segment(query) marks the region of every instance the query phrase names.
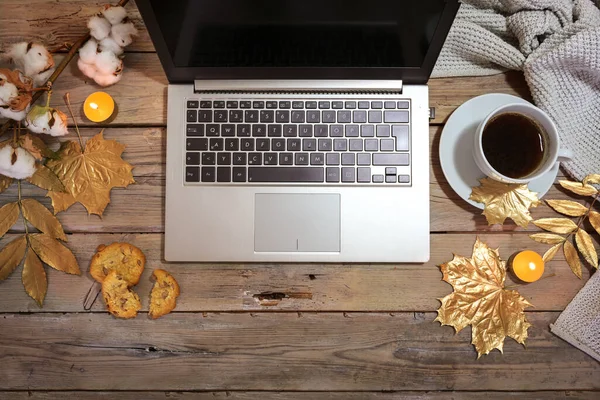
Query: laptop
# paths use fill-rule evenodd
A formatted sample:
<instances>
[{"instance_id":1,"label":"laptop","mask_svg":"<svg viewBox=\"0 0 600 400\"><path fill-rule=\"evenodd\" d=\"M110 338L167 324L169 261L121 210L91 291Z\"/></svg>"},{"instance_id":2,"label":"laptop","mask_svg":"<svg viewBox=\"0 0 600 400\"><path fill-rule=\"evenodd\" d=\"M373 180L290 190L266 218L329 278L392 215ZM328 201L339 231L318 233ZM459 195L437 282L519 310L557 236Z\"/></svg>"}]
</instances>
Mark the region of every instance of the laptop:
<instances>
[{"instance_id":1,"label":"laptop","mask_svg":"<svg viewBox=\"0 0 600 400\"><path fill-rule=\"evenodd\" d=\"M400 1L396 0L347 1L337 0L136 0L169 82L167 122L165 260L179 262L424 262L429 259L429 111L427 82L459 6L457 0Z\"/></svg>"}]
</instances>

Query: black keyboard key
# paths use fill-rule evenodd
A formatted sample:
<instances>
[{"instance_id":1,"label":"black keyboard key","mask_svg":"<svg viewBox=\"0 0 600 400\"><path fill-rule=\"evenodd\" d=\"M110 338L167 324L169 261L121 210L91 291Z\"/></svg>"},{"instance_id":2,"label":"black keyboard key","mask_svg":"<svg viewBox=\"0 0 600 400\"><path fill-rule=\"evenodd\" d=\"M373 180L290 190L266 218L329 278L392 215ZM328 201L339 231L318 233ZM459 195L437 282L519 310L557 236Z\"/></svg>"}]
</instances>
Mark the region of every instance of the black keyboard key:
<instances>
[{"instance_id":1,"label":"black keyboard key","mask_svg":"<svg viewBox=\"0 0 600 400\"><path fill-rule=\"evenodd\" d=\"M377 125L377 137L389 137L390 135L390 126L388 125Z\"/></svg>"},{"instance_id":2,"label":"black keyboard key","mask_svg":"<svg viewBox=\"0 0 600 400\"><path fill-rule=\"evenodd\" d=\"M233 165L246 165L247 163L247 154L245 153L234 153L233 156Z\"/></svg>"},{"instance_id":3,"label":"black keyboard key","mask_svg":"<svg viewBox=\"0 0 600 400\"><path fill-rule=\"evenodd\" d=\"M270 139L268 139L258 138L260 139L256 139L256 150L259 151L270 151Z\"/></svg>"},{"instance_id":4,"label":"black keyboard key","mask_svg":"<svg viewBox=\"0 0 600 400\"><path fill-rule=\"evenodd\" d=\"M315 151L316 149L316 139L304 139L302 142L302 151Z\"/></svg>"},{"instance_id":5,"label":"black keyboard key","mask_svg":"<svg viewBox=\"0 0 600 400\"><path fill-rule=\"evenodd\" d=\"M312 137L313 135L313 126L311 125L300 125L299 128L299 136L302 137Z\"/></svg>"},{"instance_id":6,"label":"black keyboard key","mask_svg":"<svg viewBox=\"0 0 600 400\"><path fill-rule=\"evenodd\" d=\"M365 151L378 151L379 149L378 139L366 139L365 142Z\"/></svg>"},{"instance_id":7,"label":"black keyboard key","mask_svg":"<svg viewBox=\"0 0 600 400\"><path fill-rule=\"evenodd\" d=\"M200 165L200 153L198 152L187 152L186 155L186 165Z\"/></svg>"},{"instance_id":8,"label":"black keyboard key","mask_svg":"<svg viewBox=\"0 0 600 400\"><path fill-rule=\"evenodd\" d=\"M197 122L198 112L195 110L187 110L187 116L186 121L192 123L193 123Z\"/></svg>"},{"instance_id":9,"label":"black keyboard key","mask_svg":"<svg viewBox=\"0 0 600 400\"><path fill-rule=\"evenodd\" d=\"M313 165L324 165L325 160L324 159L324 154L322 153L311 153L310 156L310 164Z\"/></svg>"},{"instance_id":10,"label":"black keyboard key","mask_svg":"<svg viewBox=\"0 0 600 400\"><path fill-rule=\"evenodd\" d=\"M306 108L309 109L316 109L317 107L317 102L315 101L307 101L306 104Z\"/></svg>"},{"instance_id":11,"label":"black keyboard key","mask_svg":"<svg viewBox=\"0 0 600 400\"><path fill-rule=\"evenodd\" d=\"M284 109L289 109L291 106L291 102L289 101L280 101L279 104L279 108Z\"/></svg>"},{"instance_id":12,"label":"black keyboard key","mask_svg":"<svg viewBox=\"0 0 600 400\"><path fill-rule=\"evenodd\" d=\"M339 183L340 181L340 169L337 167L327 167L326 170L326 182L331 183Z\"/></svg>"},{"instance_id":13,"label":"black keyboard key","mask_svg":"<svg viewBox=\"0 0 600 400\"><path fill-rule=\"evenodd\" d=\"M212 101L207 101L205 100L200 102L200 108L212 108Z\"/></svg>"},{"instance_id":14,"label":"black keyboard key","mask_svg":"<svg viewBox=\"0 0 600 400\"><path fill-rule=\"evenodd\" d=\"M274 116L275 112L271 110L261 110L260 113L260 122L263 123L269 123L274 122Z\"/></svg>"},{"instance_id":15,"label":"black keyboard key","mask_svg":"<svg viewBox=\"0 0 600 400\"><path fill-rule=\"evenodd\" d=\"M252 126L252 136L257 137L266 137L266 129L267 131L266 125L262 124L255 124L253 125Z\"/></svg>"},{"instance_id":16,"label":"black keyboard key","mask_svg":"<svg viewBox=\"0 0 600 400\"><path fill-rule=\"evenodd\" d=\"M357 105L356 101L346 101L345 104L345 108L348 109L355 109Z\"/></svg>"},{"instance_id":17,"label":"black keyboard key","mask_svg":"<svg viewBox=\"0 0 600 400\"><path fill-rule=\"evenodd\" d=\"M200 168L198 167L186 167L185 181L188 182L199 182L200 180Z\"/></svg>"},{"instance_id":18,"label":"black keyboard key","mask_svg":"<svg viewBox=\"0 0 600 400\"><path fill-rule=\"evenodd\" d=\"M245 110L244 115L244 121L247 123L253 123L258 122L259 114L259 112L255 110Z\"/></svg>"},{"instance_id":19,"label":"black keyboard key","mask_svg":"<svg viewBox=\"0 0 600 400\"><path fill-rule=\"evenodd\" d=\"M333 101L332 104L332 108L335 109L340 109L344 108L344 103L341 101Z\"/></svg>"},{"instance_id":20,"label":"black keyboard key","mask_svg":"<svg viewBox=\"0 0 600 400\"><path fill-rule=\"evenodd\" d=\"M278 108L278 104L277 101L267 101L266 104L266 108L269 109L276 109Z\"/></svg>"},{"instance_id":21,"label":"black keyboard key","mask_svg":"<svg viewBox=\"0 0 600 400\"><path fill-rule=\"evenodd\" d=\"M370 105L368 101L359 101L358 104L358 108L361 109L369 109L370 107Z\"/></svg>"},{"instance_id":22,"label":"black keyboard key","mask_svg":"<svg viewBox=\"0 0 600 400\"><path fill-rule=\"evenodd\" d=\"M253 152L248 154L248 164L251 165L261 165L262 163L262 153L257 153Z\"/></svg>"},{"instance_id":23,"label":"black keyboard key","mask_svg":"<svg viewBox=\"0 0 600 400\"><path fill-rule=\"evenodd\" d=\"M369 123L381 123L382 121L382 112L380 111L375 111L371 110L373 111L369 111L368 116L369 114Z\"/></svg>"},{"instance_id":24,"label":"black keyboard key","mask_svg":"<svg viewBox=\"0 0 600 400\"><path fill-rule=\"evenodd\" d=\"M198 113L198 122L212 122L212 114L213 114L211 110L199 110Z\"/></svg>"},{"instance_id":25,"label":"black keyboard key","mask_svg":"<svg viewBox=\"0 0 600 400\"><path fill-rule=\"evenodd\" d=\"M264 165L277 165L278 158L278 154L276 153L265 153L264 158Z\"/></svg>"},{"instance_id":26,"label":"black keyboard key","mask_svg":"<svg viewBox=\"0 0 600 400\"><path fill-rule=\"evenodd\" d=\"M328 125L324 125L320 124L321 125L315 125L314 129L315 131L315 137L327 137L328 135Z\"/></svg>"},{"instance_id":27,"label":"black keyboard key","mask_svg":"<svg viewBox=\"0 0 600 400\"><path fill-rule=\"evenodd\" d=\"M341 181L344 183L354 183L355 181L355 168L351 167L342 167L341 170Z\"/></svg>"},{"instance_id":28,"label":"black keyboard key","mask_svg":"<svg viewBox=\"0 0 600 400\"><path fill-rule=\"evenodd\" d=\"M272 139L271 147L272 151L276 151L278 152L285 151L285 149L286 139Z\"/></svg>"},{"instance_id":29,"label":"black keyboard key","mask_svg":"<svg viewBox=\"0 0 600 400\"><path fill-rule=\"evenodd\" d=\"M337 122L340 123L349 123L351 122L352 112L350 111L344 110L342 111L338 111L337 114Z\"/></svg>"},{"instance_id":30,"label":"black keyboard key","mask_svg":"<svg viewBox=\"0 0 600 400\"><path fill-rule=\"evenodd\" d=\"M201 178L202 182L215 182L215 167L202 167L201 172Z\"/></svg>"},{"instance_id":31,"label":"black keyboard key","mask_svg":"<svg viewBox=\"0 0 600 400\"><path fill-rule=\"evenodd\" d=\"M295 109L303 109L304 107L304 102L302 101L293 101L292 104L292 108Z\"/></svg>"},{"instance_id":32,"label":"black keyboard key","mask_svg":"<svg viewBox=\"0 0 600 400\"><path fill-rule=\"evenodd\" d=\"M373 153L372 165L379 166L409 166L409 155L405 153Z\"/></svg>"},{"instance_id":33,"label":"black keyboard key","mask_svg":"<svg viewBox=\"0 0 600 400\"><path fill-rule=\"evenodd\" d=\"M381 101L372 101L371 104L371 108L374 109L382 109L383 107L383 102Z\"/></svg>"},{"instance_id":34,"label":"black keyboard key","mask_svg":"<svg viewBox=\"0 0 600 400\"><path fill-rule=\"evenodd\" d=\"M208 139L202 138L187 138L186 141L186 150L191 151L203 151L208 149Z\"/></svg>"},{"instance_id":35,"label":"black keyboard key","mask_svg":"<svg viewBox=\"0 0 600 400\"><path fill-rule=\"evenodd\" d=\"M247 109L251 108L251 101L240 101L240 108Z\"/></svg>"},{"instance_id":36,"label":"black keyboard key","mask_svg":"<svg viewBox=\"0 0 600 400\"><path fill-rule=\"evenodd\" d=\"M301 139L287 139L287 151L300 151L301 149Z\"/></svg>"},{"instance_id":37,"label":"black keyboard key","mask_svg":"<svg viewBox=\"0 0 600 400\"><path fill-rule=\"evenodd\" d=\"M235 135L235 125L233 124L223 124L221 128L222 128L221 136L226 137L234 137Z\"/></svg>"},{"instance_id":38,"label":"black keyboard key","mask_svg":"<svg viewBox=\"0 0 600 400\"><path fill-rule=\"evenodd\" d=\"M398 178L398 182L401 183L410 183L410 176L408 175L399 175Z\"/></svg>"},{"instance_id":39,"label":"black keyboard key","mask_svg":"<svg viewBox=\"0 0 600 400\"><path fill-rule=\"evenodd\" d=\"M253 101L253 108L256 109L263 109L265 106L265 102L263 101Z\"/></svg>"},{"instance_id":40,"label":"black keyboard key","mask_svg":"<svg viewBox=\"0 0 600 400\"><path fill-rule=\"evenodd\" d=\"M206 136L212 137L216 137L220 136L220 125L218 124L208 124L206 127Z\"/></svg>"},{"instance_id":41,"label":"black keyboard key","mask_svg":"<svg viewBox=\"0 0 600 400\"><path fill-rule=\"evenodd\" d=\"M386 177L388 175L394 175L394 177L397 173L397 168L395 167L386 167L385 170Z\"/></svg>"},{"instance_id":42,"label":"black keyboard key","mask_svg":"<svg viewBox=\"0 0 600 400\"><path fill-rule=\"evenodd\" d=\"M238 109L234 110L229 110L229 122L235 123L242 122L243 122L243 111L241 110L236 110Z\"/></svg>"},{"instance_id":43,"label":"black keyboard key","mask_svg":"<svg viewBox=\"0 0 600 400\"><path fill-rule=\"evenodd\" d=\"M369 167L361 167L357 168L357 182L362 183L370 183L371 181L371 168Z\"/></svg>"},{"instance_id":44,"label":"black keyboard key","mask_svg":"<svg viewBox=\"0 0 600 400\"><path fill-rule=\"evenodd\" d=\"M353 111L353 122L356 123L366 123L367 121L367 116L366 111L362 111L358 110L357 111Z\"/></svg>"},{"instance_id":45,"label":"black keyboard key","mask_svg":"<svg viewBox=\"0 0 600 400\"><path fill-rule=\"evenodd\" d=\"M227 109L238 108L238 102L236 101L227 101L226 104Z\"/></svg>"},{"instance_id":46,"label":"black keyboard key","mask_svg":"<svg viewBox=\"0 0 600 400\"><path fill-rule=\"evenodd\" d=\"M374 137L374 125L361 125L361 136L364 137Z\"/></svg>"},{"instance_id":47,"label":"black keyboard key","mask_svg":"<svg viewBox=\"0 0 600 400\"><path fill-rule=\"evenodd\" d=\"M284 125L283 126L283 136L286 137L295 137L298 135L297 128L299 126L295 125L286 124Z\"/></svg>"},{"instance_id":48,"label":"black keyboard key","mask_svg":"<svg viewBox=\"0 0 600 400\"><path fill-rule=\"evenodd\" d=\"M305 121L305 111L303 110L299 111L292 111L291 120L292 123L304 123Z\"/></svg>"},{"instance_id":49,"label":"black keyboard key","mask_svg":"<svg viewBox=\"0 0 600 400\"><path fill-rule=\"evenodd\" d=\"M395 140L391 139L382 139L380 142L380 150L383 151L394 151L395 147Z\"/></svg>"},{"instance_id":50,"label":"black keyboard key","mask_svg":"<svg viewBox=\"0 0 600 400\"><path fill-rule=\"evenodd\" d=\"M331 125L330 128L330 136L333 137L343 137L344 132L344 128L343 125Z\"/></svg>"},{"instance_id":51,"label":"black keyboard key","mask_svg":"<svg viewBox=\"0 0 600 400\"><path fill-rule=\"evenodd\" d=\"M397 108L400 109L408 109L409 107L409 102L407 101L398 101L397 104Z\"/></svg>"},{"instance_id":52,"label":"black keyboard key","mask_svg":"<svg viewBox=\"0 0 600 400\"><path fill-rule=\"evenodd\" d=\"M196 100L188 100L187 103L187 108L198 108L199 106L199 102Z\"/></svg>"},{"instance_id":53,"label":"black keyboard key","mask_svg":"<svg viewBox=\"0 0 600 400\"><path fill-rule=\"evenodd\" d=\"M396 176L387 176L386 174L385 178L385 182L388 183L396 183Z\"/></svg>"},{"instance_id":54,"label":"black keyboard key","mask_svg":"<svg viewBox=\"0 0 600 400\"><path fill-rule=\"evenodd\" d=\"M407 111L385 111L384 114L384 121L387 123L408 123L409 121L409 112Z\"/></svg>"},{"instance_id":55,"label":"black keyboard key","mask_svg":"<svg viewBox=\"0 0 600 400\"><path fill-rule=\"evenodd\" d=\"M312 111L307 111L306 118L307 122L312 123L320 123L320 118L321 114L319 111L315 110L310 110Z\"/></svg>"},{"instance_id":56,"label":"black keyboard key","mask_svg":"<svg viewBox=\"0 0 600 400\"><path fill-rule=\"evenodd\" d=\"M213 103L213 107L216 108L225 108L225 101L214 101Z\"/></svg>"},{"instance_id":57,"label":"black keyboard key","mask_svg":"<svg viewBox=\"0 0 600 400\"><path fill-rule=\"evenodd\" d=\"M326 156L326 164L329 165L339 165L340 163L340 154L338 153L327 153Z\"/></svg>"},{"instance_id":58,"label":"black keyboard key","mask_svg":"<svg viewBox=\"0 0 600 400\"><path fill-rule=\"evenodd\" d=\"M353 153L342 153L341 162L342 165L355 165L355 154Z\"/></svg>"},{"instance_id":59,"label":"black keyboard key","mask_svg":"<svg viewBox=\"0 0 600 400\"><path fill-rule=\"evenodd\" d=\"M278 123L289 123L290 121L290 111L288 110L277 110L276 113L276 117L275 121Z\"/></svg>"},{"instance_id":60,"label":"black keyboard key","mask_svg":"<svg viewBox=\"0 0 600 400\"><path fill-rule=\"evenodd\" d=\"M333 141L333 145L334 151L346 151L347 149L347 139L334 139Z\"/></svg>"},{"instance_id":61,"label":"black keyboard key","mask_svg":"<svg viewBox=\"0 0 600 400\"><path fill-rule=\"evenodd\" d=\"M274 124L270 124L272 125L268 125L268 136L271 137L281 137L282 135L282 125Z\"/></svg>"},{"instance_id":62,"label":"black keyboard key","mask_svg":"<svg viewBox=\"0 0 600 400\"><path fill-rule=\"evenodd\" d=\"M247 139L243 138L242 140L241 138L241 145L240 150L243 151L254 151L254 139Z\"/></svg>"},{"instance_id":63,"label":"black keyboard key","mask_svg":"<svg viewBox=\"0 0 600 400\"><path fill-rule=\"evenodd\" d=\"M334 111L322 111L322 122L325 123L335 123L336 121L336 112Z\"/></svg>"},{"instance_id":64,"label":"black keyboard key","mask_svg":"<svg viewBox=\"0 0 600 400\"><path fill-rule=\"evenodd\" d=\"M238 151L239 149L239 139L235 138L234 139L228 138L226 139L225 140L225 150L228 151Z\"/></svg>"},{"instance_id":65,"label":"black keyboard key","mask_svg":"<svg viewBox=\"0 0 600 400\"><path fill-rule=\"evenodd\" d=\"M231 159L231 153L223 152L221 152L217 154L217 165L230 165L232 164Z\"/></svg>"},{"instance_id":66,"label":"black keyboard key","mask_svg":"<svg viewBox=\"0 0 600 400\"><path fill-rule=\"evenodd\" d=\"M211 151L222 151L224 148L224 139L220 138L211 138L209 143L209 147Z\"/></svg>"},{"instance_id":67,"label":"black keyboard key","mask_svg":"<svg viewBox=\"0 0 600 400\"><path fill-rule=\"evenodd\" d=\"M215 163L216 153L208 152L203 152L202 155L202 165L215 165Z\"/></svg>"},{"instance_id":68,"label":"black keyboard key","mask_svg":"<svg viewBox=\"0 0 600 400\"><path fill-rule=\"evenodd\" d=\"M350 151L363 151L363 140L361 139L350 139L349 142L349 147Z\"/></svg>"},{"instance_id":69,"label":"black keyboard key","mask_svg":"<svg viewBox=\"0 0 600 400\"><path fill-rule=\"evenodd\" d=\"M204 136L204 125L200 124L188 124L186 127L186 135L189 136Z\"/></svg>"},{"instance_id":70,"label":"black keyboard key","mask_svg":"<svg viewBox=\"0 0 600 400\"><path fill-rule=\"evenodd\" d=\"M384 181L384 175L378 174L376 174L372 176L372 182L375 183L383 183Z\"/></svg>"},{"instance_id":71,"label":"black keyboard key","mask_svg":"<svg viewBox=\"0 0 600 400\"><path fill-rule=\"evenodd\" d=\"M241 124L237 125L237 136L240 137L249 137L251 134L251 126L248 124Z\"/></svg>"},{"instance_id":72,"label":"black keyboard key","mask_svg":"<svg viewBox=\"0 0 600 400\"><path fill-rule=\"evenodd\" d=\"M345 128L345 136L348 137L358 137L359 135L359 125L346 125Z\"/></svg>"},{"instance_id":73,"label":"black keyboard key","mask_svg":"<svg viewBox=\"0 0 600 400\"><path fill-rule=\"evenodd\" d=\"M405 125L392 125L392 135L396 140L396 151L409 151L409 127Z\"/></svg>"},{"instance_id":74,"label":"black keyboard key","mask_svg":"<svg viewBox=\"0 0 600 400\"><path fill-rule=\"evenodd\" d=\"M384 105L385 109L395 109L396 107L396 102L394 101L385 101Z\"/></svg>"},{"instance_id":75,"label":"black keyboard key","mask_svg":"<svg viewBox=\"0 0 600 400\"><path fill-rule=\"evenodd\" d=\"M233 177L232 181L235 182L246 182L246 168L244 167L233 167Z\"/></svg>"},{"instance_id":76,"label":"black keyboard key","mask_svg":"<svg viewBox=\"0 0 600 400\"><path fill-rule=\"evenodd\" d=\"M371 154L367 153L358 153L357 156L357 165L362 166L367 166L371 165Z\"/></svg>"},{"instance_id":77,"label":"black keyboard key","mask_svg":"<svg viewBox=\"0 0 600 400\"><path fill-rule=\"evenodd\" d=\"M308 165L309 160L309 156L308 153L296 153L295 156L295 164L298 165Z\"/></svg>"},{"instance_id":78,"label":"black keyboard key","mask_svg":"<svg viewBox=\"0 0 600 400\"><path fill-rule=\"evenodd\" d=\"M331 103L328 101L320 101L318 104L319 109L329 109L331 107Z\"/></svg>"},{"instance_id":79,"label":"black keyboard key","mask_svg":"<svg viewBox=\"0 0 600 400\"><path fill-rule=\"evenodd\" d=\"M294 158L293 153L279 153L279 164L282 165L293 165Z\"/></svg>"},{"instance_id":80,"label":"black keyboard key","mask_svg":"<svg viewBox=\"0 0 600 400\"><path fill-rule=\"evenodd\" d=\"M248 167L248 182L279 182L290 183L294 182L313 183L320 183L324 181L324 167Z\"/></svg>"},{"instance_id":81,"label":"black keyboard key","mask_svg":"<svg viewBox=\"0 0 600 400\"><path fill-rule=\"evenodd\" d=\"M318 139L318 151L331 151L333 150L332 145L332 139Z\"/></svg>"}]
</instances>

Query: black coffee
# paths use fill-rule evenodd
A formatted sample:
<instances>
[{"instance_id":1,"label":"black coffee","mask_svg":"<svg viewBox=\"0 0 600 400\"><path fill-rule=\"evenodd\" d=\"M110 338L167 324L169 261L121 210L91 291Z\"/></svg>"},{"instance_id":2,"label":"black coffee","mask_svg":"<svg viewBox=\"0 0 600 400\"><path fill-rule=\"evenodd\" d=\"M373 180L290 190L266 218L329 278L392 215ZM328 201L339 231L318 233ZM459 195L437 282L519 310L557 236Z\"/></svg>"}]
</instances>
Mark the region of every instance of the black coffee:
<instances>
[{"instance_id":1,"label":"black coffee","mask_svg":"<svg viewBox=\"0 0 600 400\"><path fill-rule=\"evenodd\" d=\"M542 127L534 120L522 114L509 112L497 115L490 120L484 128L482 138L482 146L485 157L492 167L504 176L517 179L525 177L534 172L543 162L546 145L546 136Z\"/></svg>"}]
</instances>

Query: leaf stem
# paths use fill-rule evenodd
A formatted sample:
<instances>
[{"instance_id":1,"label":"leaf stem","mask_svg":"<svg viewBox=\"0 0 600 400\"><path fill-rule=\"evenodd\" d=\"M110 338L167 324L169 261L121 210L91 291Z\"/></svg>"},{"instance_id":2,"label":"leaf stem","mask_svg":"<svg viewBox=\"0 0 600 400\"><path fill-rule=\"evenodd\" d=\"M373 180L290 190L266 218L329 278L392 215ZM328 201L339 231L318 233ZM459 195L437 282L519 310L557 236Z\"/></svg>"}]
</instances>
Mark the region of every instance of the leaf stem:
<instances>
[{"instance_id":1,"label":"leaf stem","mask_svg":"<svg viewBox=\"0 0 600 400\"><path fill-rule=\"evenodd\" d=\"M27 219L24 216L22 205L22 199L21 184L21 180L18 180L18 204L21 216L22 216L24 226L27 239L28 240L29 240L28 223Z\"/></svg>"},{"instance_id":2,"label":"leaf stem","mask_svg":"<svg viewBox=\"0 0 600 400\"><path fill-rule=\"evenodd\" d=\"M66 104L72 119L75 125L75 129L78 137L82 153L84 151L84 147L81 135L78 126L76 119L72 110L70 99L70 93L66 93L64 97L64 100Z\"/></svg>"}]
</instances>

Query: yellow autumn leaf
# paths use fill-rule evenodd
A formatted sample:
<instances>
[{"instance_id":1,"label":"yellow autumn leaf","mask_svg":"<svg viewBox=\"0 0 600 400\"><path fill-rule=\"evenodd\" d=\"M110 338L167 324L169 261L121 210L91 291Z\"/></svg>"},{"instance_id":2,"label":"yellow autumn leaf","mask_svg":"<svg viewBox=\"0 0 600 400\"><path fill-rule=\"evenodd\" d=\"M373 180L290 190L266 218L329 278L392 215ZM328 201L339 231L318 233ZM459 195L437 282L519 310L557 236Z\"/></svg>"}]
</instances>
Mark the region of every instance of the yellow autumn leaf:
<instances>
[{"instance_id":1,"label":"yellow autumn leaf","mask_svg":"<svg viewBox=\"0 0 600 400\"><path fill-rule=\"evenodd\" d=\"M577 251L573 245L569 241L565 241L563 249L564 254L565 258L573 273L580 279L582 279L582 269L580 260Z\"/></svg>"},{"instance_id":2,"label":"yellow autumn leaf","mask_svg":"<svg viewBox=\"0 0 600 400\"><path fill-rule=\"evenodd\" d=\"M506 218L511 218L518 225L522 227L527 227L528 223L532 220L529 210L532 207L537 207L540 203L538 199L537 193L530 191L526 185L510 184L505 184L494 180L490 178L485 178L480 181L480 186L472 188L472 192L469 198L474 201L485 204L483 213L486 217L488 224L503 224Z\"/></svg>"},{"instance_id":3,"label":"yellow autumn leaf","mask_svg":"<svg viewBox=\"0 0 600 400\"><path fill-rule=\"evenodd\" d=\"M599 213L595 211L590 211L588 217L591 224L598 234L600 234L600 213Z\"/></svg>"},{"instance_id":4,"label":"yellow autumn leaf","mask_svg":"<svg viewBox=\"0 0 600 400\"><path fill-rule=\"evenodd\" d=\"M13 182L13 179L6 176L0 174L0 193L4 192Z\"/></svg>"},{"instance_id":5,"label":"yellow autumn leaf","mask_svg":"<svg viewBox=\"0 0 600 400\"><path fill-rule=\"evenodd\" d=\"M38 164L35 173L30 178L26 178L28 182L42 189L57 192L63 192L66 190L63 184L53 171L41 164Z\"/></svg>"},{"instance_id":6,"label":"yellow autumn leaf","mask_svg":"<svg viewBox=\"0 0 600 400\"><path fill-rule=\"evenodd\" d=\"M577 225L571 220L566 218L543 218L532 222L538 227L551 232L563 234L571 233L577 229Z\"/></svg>"},{"instance_id":7,"label":"yellow autumn leaf","mask_svg":"<svg viewBox=\"0 0 600 400\"><path fill-rule=\"evenodd\" d=\"M14 202L13 203L9 203L5 205L0 208L0 238L17 222L19 215L19 210L18 203Z\"/></svg>"},{"instance_id":8,"label":"yellow autumn leaf","mask_svg":"<svg viewBox=\"0 0 600 400\"><path fill-rule=\"evenodd\" d=\"M593 241L590 235L586 231L582 229L578 229L575 236L575 240L579 251L583 256L594 268L598 268L598 256L594 246Z\"/></svg>"},{"instance_id":9,"label":"yellow autumn leaf","mask_svg":"<svg viewBox=\"0 0 600 400\"><path fill-rule=\"evenodd\" d=\"M472 343L475 347L479 356L487 354L495 348L502 352L505 336L511 337L519 343L524 344L530 324L525 318L524 308L533 306L516 291L503 289L506 275L506 263L500 259L498 251L490 248L484 243L477 239L474 245L473 252L471 259L456 254L452 260L440 266L444 280L454 287L454 292L439 300L442 304L438 311L437 321L444 325L453 326L457 333L470 324L472 328Z\"/></svg>"},{"instance_id":10,"label":"yellow autumn leaf","mask_svg":"<svg viewBox=\"0 0 600 400\"><path fill-rule=\"evenodd\" d=\"M0 280L6 279L15 269L19 265L25 254L27 247L27 241L25 236L19 236L3 248L0 252Z\"/></svg>"},{"instance_id":11,"label":"yellow autumn leaf","mask_svg":"<svg viewBox=\"0 0 600 400\"><path fill-rule=\"evenodd\" d=\"M548 262L552 260L556 254L558 250L562 247L563 243L561 243L563 242L556 244L548 249L544 254L542 258L544 262Z\"/></svg>"},{"instance_id":12,"label":"yellow autumn leaf","mask_svg":"<svg viewBox=\"0 0 600 400\"><path fill-rule=\"evenodd\" d=\"M599 192L594 187L588 184L584 184L580 182L574 182L566 180L559 180L559 184L564 188L576 194L584 196L594 196Z\"/></svg>"},{"instance_id":13,"label":"yellow autumn leaf","mask_svg":"<svg viewBox=\"0 0 600 400\"><path fill-rule=\"evenodd\" d=\"M529 237L537 242L547 244L553 244L561 243L566 240L565 238L559 235L550 233L537 233L535 234L529 235Z\"/></svg>"},{"instance_id":14,"label":"yellow autumn leaf","mask_svg":"<svg viewBox=\"0 0 600 400\"><path fill-rule=\"evenodd\" d=\"M600 174L589 174L591 175L587 175L583 180L583 184L600 184Z\"/></svg>"},{"instance_id":15,"label":"yellow autumn leaf","mask_svg":"<svg viewBox=\"0 0 600 400\"><path fill-rule=\"evenodd\" d=\"M568 200L546 200L546 202L551 208L560 213L570 216L576 217L585 215L588 210L588 208L581 204L574 201Z\"/></svg>"},{"instance_id":16,"label":"yellow autumn leaf","mask_svg":"<svg viewBox=\"0 0 600 400\"><path fill-rule=\"evenodd\" d=\"M44 263L57 270L72 274L80 275L80 270L76 258L70 250L58 241L50 236L45 234L31 234L29 237L30 246Z\"/></svg>"},{"instance_id":17,"label":"yellow autumn leaf","mask_svg":"<svg viewBox=\"0 0 600 400\"><path fill-rule=\"evenodd\" d=\"M76 202L80 202L87 209L87 213L101 215L110 201L110 190L115 187L125 187L135 182L131 171L133 167L120 157L126 147L114 140L104 140L102 131L86 143L84 151L77 142L71 141L63 143L58 153L60 160L49 160L47 165L59 178L65 186L67 193L60 193L49 190L48 195L52 200L55 214L67 209Z\"/></svg>"},{"instance_id":18,"label":"yellow autumn leaf","mask_svg":"<svg viewBox=\"0 0 600 400\"><path fill-rule=\"evenodd\" d=\"M47 292L47 279L45 270L43 265L39 258L33 250L29 250L25 259L22 274L22 282L27 293L31 297L37 302L41 308Z\"/></svg>"},{"instance_id":19,"label":"yellow autumn leaf","mask_svg":"<svg viewBox=\"0 0 600 400\"><path fill-rule=\"evenodd\" d=\"M67 241L67 239L61 224L55 216L44 206L35 199L25 199L21 201L24 217L35 227L42 232L47 234L56 239Z\"/></svg>"}]
</instances>

